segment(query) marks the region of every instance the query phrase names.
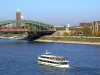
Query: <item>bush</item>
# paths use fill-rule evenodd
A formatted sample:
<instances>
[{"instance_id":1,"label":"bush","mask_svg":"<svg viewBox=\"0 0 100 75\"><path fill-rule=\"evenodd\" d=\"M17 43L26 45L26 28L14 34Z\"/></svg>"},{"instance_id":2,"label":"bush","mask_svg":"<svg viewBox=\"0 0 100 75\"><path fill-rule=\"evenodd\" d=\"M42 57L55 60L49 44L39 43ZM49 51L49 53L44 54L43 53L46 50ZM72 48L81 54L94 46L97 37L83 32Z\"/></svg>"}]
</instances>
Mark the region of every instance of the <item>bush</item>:
<instances>
[{"instance_id":1,"label":"bush","mask_svg":"<svg viewBox=\"0 0 100 75\"><path fill-rule=\"evenodd\" d=\"M67 32L63 32L63 36L68 36L68 33Z\"/></svg>"}]
</instances>

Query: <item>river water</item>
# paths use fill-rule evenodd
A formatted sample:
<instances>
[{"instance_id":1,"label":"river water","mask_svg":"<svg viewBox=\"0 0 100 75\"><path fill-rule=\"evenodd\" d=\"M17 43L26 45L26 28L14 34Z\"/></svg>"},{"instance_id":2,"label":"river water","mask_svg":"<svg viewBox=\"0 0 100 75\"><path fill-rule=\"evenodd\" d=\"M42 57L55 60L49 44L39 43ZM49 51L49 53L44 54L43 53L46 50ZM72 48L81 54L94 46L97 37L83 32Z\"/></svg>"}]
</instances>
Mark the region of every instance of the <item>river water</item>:
<instances>
[{"instance_id":1,"label":"river water","mask_svg":"<svg viewBox=\"0 0 100 75\"><path fill-rule=\"evenodd\" d=\"M54 43L34 42L30 42L22 40L14 40L0 39L0 75L100 75L100 46L98 45L91 45L73 44L58 43ZM54 55L63 56L68 59L69 59L69 64L71 68L67 69L63 69L51 67L42 65L38 65L37 63L37 59L38 55L44 54L46 50L47 50L53 54Z\"/></svg>"}]
</instances>

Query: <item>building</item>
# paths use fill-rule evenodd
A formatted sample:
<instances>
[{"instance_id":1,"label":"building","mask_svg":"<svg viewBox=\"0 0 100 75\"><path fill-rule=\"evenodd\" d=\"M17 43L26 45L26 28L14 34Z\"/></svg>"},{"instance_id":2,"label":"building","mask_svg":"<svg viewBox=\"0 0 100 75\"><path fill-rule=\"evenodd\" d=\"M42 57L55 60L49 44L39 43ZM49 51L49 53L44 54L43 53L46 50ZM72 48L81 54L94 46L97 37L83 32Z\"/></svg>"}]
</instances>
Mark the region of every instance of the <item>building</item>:
<instances>
[{"instance_id":1,"label":"building","mask_svg":"<svg viewBox=\"0 0 100 75\"><path fill-rule=\"evenodd\" d=\"M79 26L76 27L75 30L76 31L80 34L80 33L83 34L83 29L84 27L88 27L90 30L91 32L92 30L92 23L88 23L84 22L85 23L80 23Z\"/></svg>"},{"instance_id":2,"label":"building","mask_svg":"<svg viewBox=\"0 0 100 75\"><path fill-rule=\"evenodd\" d=\"M78 34L76 35L83 35L83 28L86 27L90 28L90 31L92 31L92 24L90 23L79 23L79 26L71 27L69 29L71 32L71 34L76 33Z\"/></svg>"},{"instance_id":3,"label":"building","mask_svg":"<svg viewBox=\"0 0 100 75\"><path fill-rule=\"evenodd\" d=\"M71 31L69 30L70 26L70 25L69 23L66 27L66 31L69 35Z\"/></svg>"},{"instance_id":4,"label":"building","mask_svg":"<svg viewBox=\"0 0 100 75\"><path fill-rule=\"evenodd\" d=\"M91 27L91 23L80 23L80 25L78 26L83 27Z\"/></svg>"},{"instance_id":5,"label":"building","mask_svg":"<svg viewBox=\"0 0 100 75\"><path fill-rule=\"evenodd\" d=\"M66 26L54 26L54 27L56 31L53 35L56 36L62 36L63 32L66 30Z\"/></svg>"},{"instance_id":6,"label":"building","mask_svg":"<svg viewBox=\"0 0 100 75\"><path fill-rule=\"evenodd\" d=\"M55 26L56 31L65 31L66 30L66 26Z\"/></svg>"},{"instance_id":7,"label":"building","mask_svg":"<svg viewBox=\"0 0 100 75\"><path fill-rule=\"evenodd\" d=\"M19 9L20 7L18 5L16 12L16 20L21 20L21 10ZM21 23L16 23L16 26L21 26Z\"/></svg>"},{"instance_id":8,"label":"building","mask_svg":"<svg viewBox=\"0 0 100 75\"><path fill-rule=\"evenodd\" d=\"M68 32L66 33L70 34L70 29L69 31L70 25L69 24L66 26L55 26L56 33L54 34L56 35L60 35L61 36L65 33L63 32Z\"/></svg>"},{"instance_id":9,"label":"building","mask_svg":"<svg viewBox=\"0 0 100 75\"><path fill-rule=\"evenodd\" d=\"M92 24L92 34L96 35L99 31L100 33L100 21L93 21Z\"/></svg>"}]
</instances>

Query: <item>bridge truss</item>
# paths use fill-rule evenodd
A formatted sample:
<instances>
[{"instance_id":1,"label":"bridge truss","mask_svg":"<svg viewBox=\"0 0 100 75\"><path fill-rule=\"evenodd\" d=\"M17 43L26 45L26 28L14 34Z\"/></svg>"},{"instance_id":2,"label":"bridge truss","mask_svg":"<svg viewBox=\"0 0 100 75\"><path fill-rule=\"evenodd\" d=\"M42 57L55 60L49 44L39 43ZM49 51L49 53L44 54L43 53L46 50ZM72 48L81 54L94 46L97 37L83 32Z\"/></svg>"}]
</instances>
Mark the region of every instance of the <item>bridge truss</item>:
<instances>
[{"instance_id":1,"label":"bridge truss","mask_svg":"<svg viewBox=\"0 0 100 75\"><path fill-rule=\"evenodd\" d=\"M44 31L42 30L46 31L44 30L53 31L55 30L55 29L53 25L51 25L44 23L36 21L28 20L9 20L5 21L1 21L0 24L0 28L6 28L4 27L9 28L26 28L30 30L31 31ZM21 26L16 26L16 25L18 22ZM10 26L8 25L12 25L12 27ZM15 25L13 25L14 23Z\"/></svg>"}]
</instances>

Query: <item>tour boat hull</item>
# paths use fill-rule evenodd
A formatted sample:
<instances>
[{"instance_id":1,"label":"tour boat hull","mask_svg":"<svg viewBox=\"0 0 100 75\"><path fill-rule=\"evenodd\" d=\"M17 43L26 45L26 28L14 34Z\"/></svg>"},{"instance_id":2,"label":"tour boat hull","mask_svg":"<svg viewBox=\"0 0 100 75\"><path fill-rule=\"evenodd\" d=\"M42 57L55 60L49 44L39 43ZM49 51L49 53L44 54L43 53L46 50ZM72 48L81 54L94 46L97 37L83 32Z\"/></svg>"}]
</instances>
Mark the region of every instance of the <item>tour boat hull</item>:
<instances>
[{"instance_id":1,"label":"tour boat hull","mask_svg":"<svg viewBox=\"0 0 100 75\"><path fill-rule=\"evenodd\" d=\"M50 66L54 67L65 68L70 68L69 65L69 64L64 65L60 64L57 64L45 62L38 61L38 64Z\"/></svg>"},{"instance_id":2,"label":"tour boat hull","mask_svg":"<svg viewBox=\"0 0 100 75\"><path fill-rule=\"evenodd\" d=\"M51 55L51 53L47 51L45 51L47 52L43 55L38 56L38 61L37 59L38 63L39 64L46 65L55 67L64 68L69 68L69 64L67 63L70 62L66 59L64 57Z\"/></svg>"}]
</instances>

